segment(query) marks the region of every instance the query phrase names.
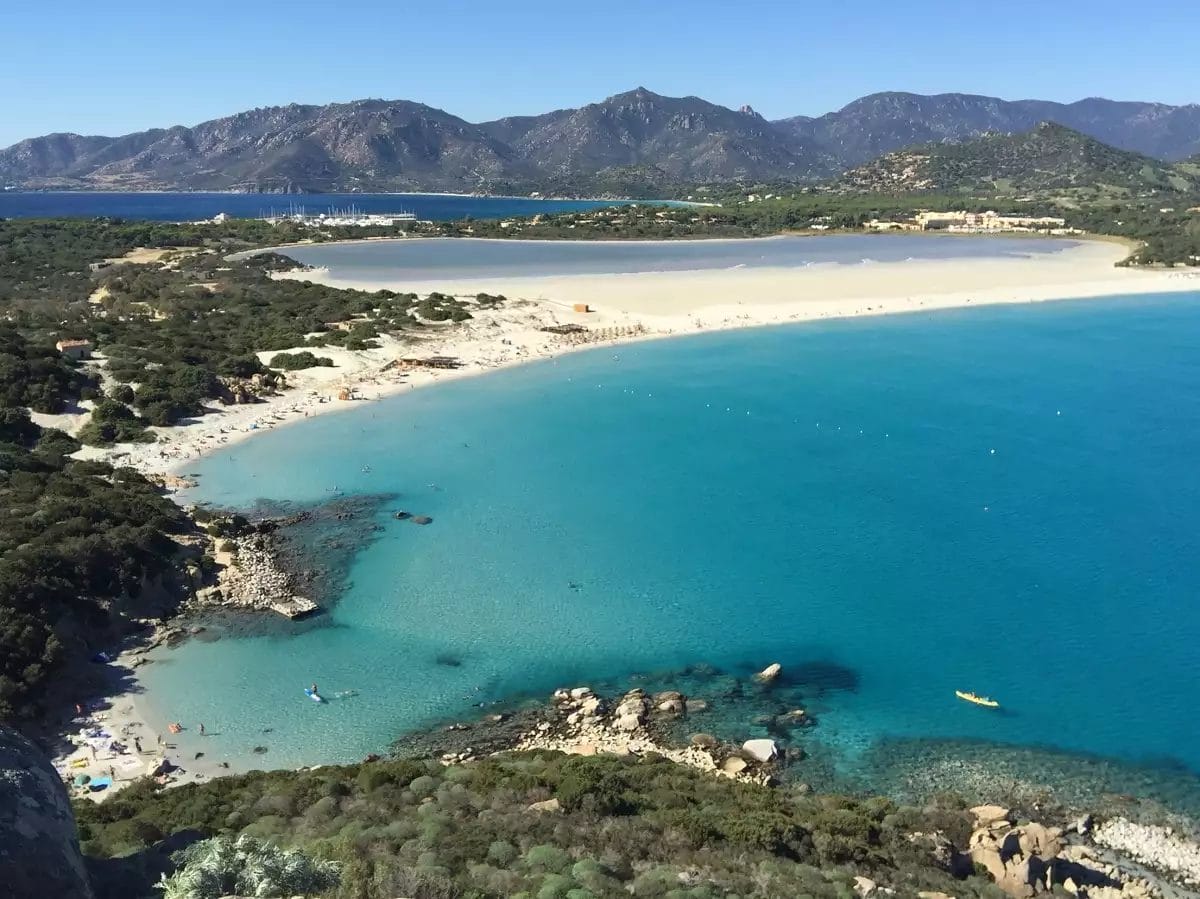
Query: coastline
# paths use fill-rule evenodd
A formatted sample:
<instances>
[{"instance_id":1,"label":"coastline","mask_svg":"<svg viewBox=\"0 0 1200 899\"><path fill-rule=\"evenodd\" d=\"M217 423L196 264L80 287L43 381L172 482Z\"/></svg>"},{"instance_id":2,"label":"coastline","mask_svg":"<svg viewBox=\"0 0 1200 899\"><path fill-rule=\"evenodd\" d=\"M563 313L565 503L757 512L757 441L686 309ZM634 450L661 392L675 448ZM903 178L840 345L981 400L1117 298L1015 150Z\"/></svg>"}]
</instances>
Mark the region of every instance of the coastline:
<instances>
[{"instance_id":1,"label":"coastline","mask_svg":"<svg viewBox=\"0 0 1200 899\"><path fill-rule=\"evenodd\" d=\"M141 634L132 635L98 675L105 688L99 696L82 703L84 714L76 714L58 734L51 736L49 727L39 734L41 742L53 746L52 763L74 795L99 802L154 770L165 759L170 760L171 770L165 783L176 785L204 782L214 777L241 772L219 758L180 744L181 735L171 734L168 727L171 719L156 708L136 673L141 666L153 662L145 657L165 638L160 629L148 638ZM92 780L110 778L112 784L99 791L73 783L82 774ZM195 730L197 724L187 724L185 733Z\"/></svg>"},{"instance_id":2,"label":"coastline","mask_svg":"<svg viewBox=\"0 0 1200 899\"><path fill-rule=\"evenodd\" d=\"M719 206L720 204L671 199L653 199L617 197L539 196L467 193L448 191L369 191L360 193L365 196L448 197L470 199L516 200L535 202L586 202L590 203L676 205L685 207L698 206ZM280 192L222 189L125 189L119 188L107 189L95 186L83 188L24 188L0 192L15 195L21 194L138 195L174 195L289 196L348 196L361 192L351 191L326 191L292 194Z\"/></svg>"},{"instance_id":3,"label":"coastline","mask_svg":"<svg viewBox=\"0 0 1200 899\"><path fill-rule=\"evenodd\" d=\"M189 425L159 430L160 442L86 451L155 475L185 472L188 462L264 431L319 414L329 414L448 379L466 377L592 347L737 328L767 326L814 320L1125 294L1200 290L1200 276L1110 267L1124 252L1119 244L1091 241L1045 257L970 261L821 265L795 269L751 269L491 280L465 280L454 286L469 294L484 288L505 293L511 300L494 310L476 310L474 319L458 326L428 326L419 338L383 337L379 349L351 352L333 346L316 352L334 359L336 367L289 373L290 389L262 403L222 408ZM132 667L122 674L126 689L110 694L119 725L139 721L144 734L164 733L168 718L155 707ZM236 771L219 767L220 756L193 758L200 742L192 737L198 722L183 722L187 729L172 760L186 768L188 781ZM458 369L381 370L399 356L457 355L463 365ZM612 335L587 343L540 329L559 324L577 324ZM291 277L350 287L324 272L296 272ZM340 402L334 396L349 387L362 399ZM572 301L593 304L594 313L573 312ZM925 286L920 293L909 293L918 281ZM132 665L129 655L122 655L120 666ZM729 298L752 294L754 302Z\"/></svg>"},{"instance_id":4,"label":"coastline","mask_svg":"<svg viewBox=\"0 0 1200 899\"><path fill-rule=\"evenodd\" d=\"M765 327L809 321L1123 295L1200 291L1200 272L1115 267L1127 252L1125 242L1085 240L1046 256L961 260L925 260L847 265L828 263L803 267L668 271L620 274L461 279L457 281L348 280L322 269L283 273L276 276L348 289L426 292L437 290L467 297L482 291L504 294L509 301L494 310L475 310L473 319L460 325L430 325L418 335L380 336L378 349L353 352L336 347L318 348L316 354L333 358L334 366L288 373L289 389L260 403L215 408L190 424L154 429L159 442L84 449L78 457L108 459L157 477L184 473L189 462L266 430L433 384L595 347L749 327ZM389 363L405 356L454 356L462 364L453 369L383 370ZM590 340L570 339L541 329L572 324L588 329ZM353 392L352 402L335 399L344 389ZM284 349L258 353L263 362ZM587 313L573 311L578 302L590 306Z\"/></svg>"}]
</instances>

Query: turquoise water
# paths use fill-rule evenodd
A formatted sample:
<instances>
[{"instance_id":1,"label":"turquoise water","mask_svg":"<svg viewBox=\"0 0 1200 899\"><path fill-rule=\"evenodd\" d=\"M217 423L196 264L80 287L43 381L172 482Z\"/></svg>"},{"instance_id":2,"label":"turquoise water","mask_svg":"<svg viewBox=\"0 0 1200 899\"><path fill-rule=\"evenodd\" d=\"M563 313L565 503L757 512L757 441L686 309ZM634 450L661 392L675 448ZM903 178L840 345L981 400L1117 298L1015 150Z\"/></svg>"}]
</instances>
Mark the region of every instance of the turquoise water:
<instances>
[{"instance_id":1,"label":"turquoise water","mask_svg":"<svg viewBox=\"0 0 1200 899\"><path fill-rule=\"evenodd\" d=\"M207 723L209 756L243 757L257 743L269 746L263 765L348 760L385 747L395 735L506 695L703 662L742 673L772 662L836 672L842 683L820 700L820 725L811 732L848 770L886 738L966 738L1069 750L1200 773L1194 694L1200 678L1200 613L1194 594L1200 525L1200 355L1200 294L997 307L841 321L707 335L600 350L445 384L266 433L198 464L201 499L241 507L263 498L321 502L331 491L401 494L395 505L435 519L424 529L380 514L384 531L355 557L349 588L322 626L299 636L192 642L143 670L154 701L172 719ZM992 713L955 700L955 688L997 696L1005 709ZM326 694L353 689L358 695L317 707L301 691L314 679Z\"/></svg>"},{"instance_id":2,"label":"turquoise water","mask_svg":"<svg viewBox=\"0 0 1200 899\"><path fill-rule=\"evenodd\" d=\"M655 271L704 270L779 266L792 267L819 264L852 264L914 260L999 258L1053 253L1079 245L1073 241L1015 237L983 238L962 235L858 235L788 236L757 239L648 241L562 241L438 239L411 239L287 247L287 255L306 265L329 268L340 280L389 283L402 276L415 280L629 273Z\"/></svg>"}]
</instances>

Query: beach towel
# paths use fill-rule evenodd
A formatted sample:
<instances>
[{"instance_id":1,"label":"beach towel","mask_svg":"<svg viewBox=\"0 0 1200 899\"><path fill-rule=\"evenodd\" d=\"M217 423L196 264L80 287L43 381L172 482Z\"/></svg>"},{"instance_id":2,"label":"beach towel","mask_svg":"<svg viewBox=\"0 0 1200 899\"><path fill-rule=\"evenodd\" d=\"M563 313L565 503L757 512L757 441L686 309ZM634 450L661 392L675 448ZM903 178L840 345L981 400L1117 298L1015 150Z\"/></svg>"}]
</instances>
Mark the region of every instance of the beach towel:
<instances>
[{"instance_id":1,"label":"beach towel","mask_svg":"<svg viewBox=\"0 0 1200 899\"><path fill-rule=\"evenodd\" d=\"M100 777L90 781L88 787L91 791L96 792L104 790L112 785L112 779L108 777Z\"/></svg>"}]
</instances>

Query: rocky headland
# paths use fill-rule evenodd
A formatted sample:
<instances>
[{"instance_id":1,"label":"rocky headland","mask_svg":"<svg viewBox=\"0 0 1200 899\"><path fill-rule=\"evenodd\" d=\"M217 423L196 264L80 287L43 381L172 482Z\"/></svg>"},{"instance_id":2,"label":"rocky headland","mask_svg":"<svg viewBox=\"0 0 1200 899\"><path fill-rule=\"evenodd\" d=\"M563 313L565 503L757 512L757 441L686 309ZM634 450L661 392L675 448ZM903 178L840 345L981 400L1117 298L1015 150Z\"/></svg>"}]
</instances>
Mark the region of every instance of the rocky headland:
<instances>
[{"instance_id":1,"label":"rocky headland","mask_svg":"<svg viewBox=\"0 0 1200 899\"><path fill-rule=\"evenodd\" d=\"M385 527L378 519L382 508L394 499L392 495L341 497L316 505L298 507L288 504L265 506L243 513L189 509L204 519L209 539L207 553L213 561L214 575L196 589L187 609L201 613L215 609L276 613L290 619L304 618L335 602L344 582L344 575L355 554Z\"/></svg>"},{"instance_id":2,"label":"rocky headland","mask_svg":"<svg viewBox=\"0 0 1200 899\"><path fill-rule=\"evenodd\" d=\"M703 729L710 701L674 690L649 690L638 686L606 697L589 686L556 689L545 703L486 715L478 721L456 723L397 742L397 753L437 758L445 765L467 764L491 755L515 751L555 751L578 756L661 757L720 778L808 794L811 788L788 773L805 756L805 750L783 730L781 740L750 735L742 741L717 738ZM1200 844L1171 827L1136 823L1121 817L1107 817L1039 798L1014 808L986 803L966 810L972 825L963 832L912 833L910 840L945 870L960 877L984 871L1007 896L1019 899L1065 894L1083 899L1185 899L1200 885ZM770 704L773 687L784 681L782 665L773 662L740 687L756 691L753 702ZM804 709L797 707L758 723L806 729L816 724ZM861 898L890 896L893 891L859 876L855 890ZM553 798L529 809L543 814L562 811ZM943 899L942 895L921 893L922 899Z\"/></svg>"}]
</instances>

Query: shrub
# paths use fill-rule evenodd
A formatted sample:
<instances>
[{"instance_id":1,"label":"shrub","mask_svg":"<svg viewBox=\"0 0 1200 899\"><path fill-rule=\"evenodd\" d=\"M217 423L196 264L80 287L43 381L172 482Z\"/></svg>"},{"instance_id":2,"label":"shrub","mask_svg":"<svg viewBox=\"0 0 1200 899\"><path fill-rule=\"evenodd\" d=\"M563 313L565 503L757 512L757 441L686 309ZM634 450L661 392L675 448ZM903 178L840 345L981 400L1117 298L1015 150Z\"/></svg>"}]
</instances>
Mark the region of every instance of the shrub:
<instances>
[{"instance_id":1,"label":"shrub","mask_svg":"<svg viewBox=\"0 0 1200 899\"><path fill-rule=\"evenodd\" d=\"M559 873L565 870L571 863L571 858L568 853L553 845L547 844L542 844L530 848L523 856L523 860L526 866L534 870Z\"/></svg>"},{"instance_id":2,"label":"shrub","mask_svg":"<svg viewBox=\"0 0 1200 899\"><path fill-rule=\"evenodd\" d=\"M334 367L334 361L328 357L319 357L306 350L295 353L278 353L270 359L269 366L274 369L289 371L301 370L316 367Z\"/></svg>"},{"instance_id":3,"label":"shrub","mask_svg":"<svg viewBox=\"0 0 1200 899\"><path fill-rule=\"evenodd\" d=\"M244 835L236 838L221 836L198 842L174 857L182 867L169 877L164 876L160 883L165 899L217 899L230 894L260 897L287 897L317 893L336 887L339 881L339 869L335 863L311 859L298 851L280 849L268 843Z\"/></svg>"},{"instance_id":4,"label":"shrub","mask_svg":"<svg viewBox=\"0 0 1200 899\"><path fill-rule=\"evenodd\" d=\"M721 823L721 829L729 840L749 847L762 849L774 853L783 850L791 842L798 838L800 831L796 824L785 815L775 811L765 810L755 810L730 816Z\"/></svg>"},{"instance_id":5,"label":"shrub","mask_svg":"<svg viewBox=\"0 0 1200 899\"><path fill-rule=\"evenodd\" d=\"M517 848L507 841L499 840L491 843L488 849L487 858L499 865L505 867L509 866L519 855Z\"/></svg>"}]
</instances>

